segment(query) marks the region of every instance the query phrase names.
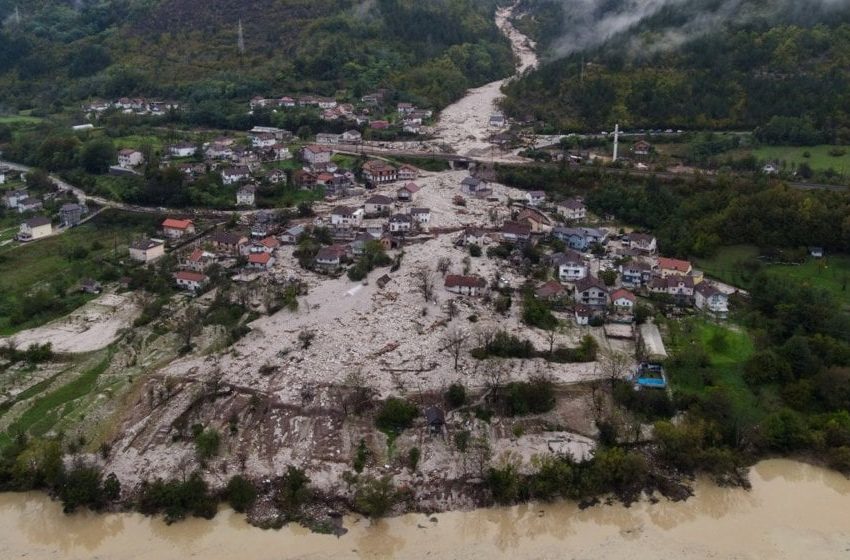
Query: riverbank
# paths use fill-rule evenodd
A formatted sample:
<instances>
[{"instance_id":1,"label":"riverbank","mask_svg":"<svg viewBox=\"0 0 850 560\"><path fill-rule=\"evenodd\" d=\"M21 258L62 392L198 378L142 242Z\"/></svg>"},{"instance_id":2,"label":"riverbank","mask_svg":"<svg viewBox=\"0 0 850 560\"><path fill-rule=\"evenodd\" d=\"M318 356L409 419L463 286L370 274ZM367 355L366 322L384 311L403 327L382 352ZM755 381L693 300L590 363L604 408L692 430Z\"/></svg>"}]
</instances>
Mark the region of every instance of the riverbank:
<instances>
[{"instance_id":1,"label":"riverbank","mask_svg":"<svg viewBox=\"0 0 850 560\"><path fill-rule=\"evenodd\" d=\"M343 537L313 534L297 526L265 531L249 526L242 516L227 510L211 521L193 519L169 526L157 519L134 514L62 514L60 505L41 494L0 494L0 557L36 560L108 558L112 560L155 558L164 560L202 557L206 560L249 558L253 560L381 558L538 559L573 557L602 559L626 557L638 560L672 556L685 560L709 558L734 559L832 559L844 557L850 537L850 517L843 514L850 508L850 480L836 473L790 460L768 460L751 468L752 490L721 488L706 480L698 480L693 499L682 502L639 502L628 508L618 505L602 505L582 510L572 501L430 515L412 514L371 523L366 519L350 515L343 521L349 532Z\"/></svg>"}]
</instances>

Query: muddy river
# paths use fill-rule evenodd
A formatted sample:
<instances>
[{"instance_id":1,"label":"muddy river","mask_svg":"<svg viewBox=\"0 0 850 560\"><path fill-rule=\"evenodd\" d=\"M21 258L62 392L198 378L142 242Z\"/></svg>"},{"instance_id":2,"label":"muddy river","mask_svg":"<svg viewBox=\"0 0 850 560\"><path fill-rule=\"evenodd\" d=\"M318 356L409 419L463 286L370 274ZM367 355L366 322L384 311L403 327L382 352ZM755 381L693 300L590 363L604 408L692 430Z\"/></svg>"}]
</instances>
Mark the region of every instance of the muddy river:
<instances>
[{"instance_id":1,"label":"muddy river","mask_svg":"<svg viewBox=\"0 0 850 560\"><path fill-rule=\"evenodd\" d=\"M169 526L158 520L135 514L92 515L87 513L65 516L58 505L39 494L0 494L0 559L168 559L245 560L378 558L539 559L705 559L850 559L850 481L839 474L791 461L773 460L760 463L751 471L752 491L721 489L707 482L698 483L695 497L686 502L640 503L627 508L618 505L599 506L580 511L574 503L539 504L428 516L413 514L374 523L354 517L345 520L349 533L341 538L311 534L299 527L265 531L248 526L241 516L223 510L213 521L191 520Z\"/></svg>"}]
</instances>

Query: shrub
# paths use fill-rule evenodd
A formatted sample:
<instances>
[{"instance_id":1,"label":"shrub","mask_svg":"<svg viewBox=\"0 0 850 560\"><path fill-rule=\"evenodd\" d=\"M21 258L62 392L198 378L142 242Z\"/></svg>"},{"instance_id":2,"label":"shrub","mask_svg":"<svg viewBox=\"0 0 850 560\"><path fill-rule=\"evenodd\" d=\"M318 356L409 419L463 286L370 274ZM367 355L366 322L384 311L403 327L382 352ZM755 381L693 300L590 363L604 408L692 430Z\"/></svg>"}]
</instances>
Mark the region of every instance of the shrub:
<instances>
[{"instance_id":1,"label":"shrub","mask_svg":"<svg viewBox=\"0 0 850 560\"><path fill-rule=\"evenodd\" d=\"M383 405L376 418L376 424L379 429L388 435L397 434L411 427L415 418L418 416L418 410L416 406L403 399L395 398L389 398Z\"/></svg>"},{"instance_id":2,"label":"shrub","mask_svg":"<svg viewBox=\"0 0 850 560\"><path fill-rule=\"evenodd\" d=\"M185 481L172 480L167 482L158 479L152 483L144 483L139 497L138 504L139 511L146 515L154 515L158 513L164 513L166 522L171 523L185 518L188 514L209 519L214 518L216 511L216 500L209 494L207 485L198 473L194 473Z\"/></svg>"},{"instance_id":3,"label":"shrub","mask_svg":"<svg viewBox=\"0 0 850 560\"><path fill-rule=\"evenodd\" d=\"M462 431L458 432L454 435L454 442L457 449L461 452L466 452L468 448L471 437L471 432L467 430Z\"/></svg>"},{"instance_id":4,"label":"shrub","mask_svg":"<svg viewBox=\"0 0 850 560\"><path fill-rule=\"evenodd\" d=\"M445 396L447 403L453 408L458 408L462 406L466 403L467 396L465 387L459 383L453 383L448 389Z\"/></svg>"},{"instance_id":5,"label":"shrub","mask_svg":"<svg viewBox=\"0 0 850 560\"><path fill-rule=\"evenodd\" d=\"M488 470L486 478L486 483L495 501L501 504L510 504L515 502L520 496L521 483L519 473L517 467L512 463L508 463L498 468L492 467Z\"/></svg>"},{"instance_id":6,"label":"shrub","mask_svg":"<svg viewBox=\"0 0 850 560\"><path fill-rule=\"evenodd\" d=\"M371 518L377 518L385 516L392 508L398 499L398 495L390 477L386 476L379 479L369 478L361 481L356 488L354 498L354 509L359 512Z\"/></svg>"},{"instance_id":7,"label":"shrub","mask_svg":"<svg viewBox=\"0 0 850 560\"><path fill-rule=\"evenodd\" d=\"M409 450L408 455L408 463L412 471L415 471L417 467L421 457L421 452L418 447L414 447Z\"/></svg>"},{"instance_id":8,"label":"shrub","mask_svg":"<svg viewBox=\"0 0 850 560\"><path fill-rule=\"evenodd\" d=\"M355 456L353 462L353 467L356 473L361 473L365 467L370 454L368 447L366 445L365 440L361 439L355 452Z\"/></svg>"},{"instance_id":9,"label":"shrub","mask_svg":"<svg viewBox=\"0 0 850 560\"><path fill-rule=\"evenodd\" d=\"M236 475L230 479L225 490L225 495L228 502L232 509L239 513L243 513L252 507L257 497L257 491L254 485L249 481L240 475Z\"/></svg>"},{"instance_id":10,"label":"shrub","mask_svg":"<svg viewBox=\"0 0 850 560\"><path fill-rule=\"evenodd\" d=\"M311 480L302 469L289 465L284 475L279 482L277 493L275 500L279 508L291 515L292 515L311 499L313 493L309 485Z\"/></svg>"},{"instance_id":11,"label":"shrub","mask_svg":"<svg viewBox=\"0 0 850 560\"><path fill-rule=\"evenodd\" d=\"M535 378L525 382L513 382L503 388L503 401L506 414L510 416L545 413L553 409L555 404L554 385L550 380L543 378Z\"/></svg>"},{"instance_id":12,"label":"shrub","mask_svg":"<svg viewBox=\"0 0 850 560\"><path fill-rule=\"evenodd\" d=\"M470 244L468 248L468 249L470 256L475 257L481 257L482 255L482 250L480 246L476 244Z\"/></svg>"},{"instance_id":13,"label":"shrub","mask_svg":"<svg viewBox=\"0 0 850 560\"><path fill-rule=\"evenodd\" d=\"M195 443L196 449L199 459L204 460L210 459L218 454L220 443L220 434L214 429L207 429L195 435Z\"/></svg>"}]
</instances>

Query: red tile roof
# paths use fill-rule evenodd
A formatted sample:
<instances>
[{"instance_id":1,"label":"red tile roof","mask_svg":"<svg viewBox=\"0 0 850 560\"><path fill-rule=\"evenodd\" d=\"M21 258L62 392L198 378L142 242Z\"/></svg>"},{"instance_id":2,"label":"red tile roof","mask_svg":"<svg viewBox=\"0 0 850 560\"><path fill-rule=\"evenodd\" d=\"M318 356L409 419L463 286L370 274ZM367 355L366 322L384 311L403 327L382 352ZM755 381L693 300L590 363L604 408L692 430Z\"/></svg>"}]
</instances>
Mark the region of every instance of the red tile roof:
<instances>
[{"instance_id":1,"label":"red tile roof","mask_svg":"<svg viewBox=\"0 0 850 560\"><path fill-rule=\"evenodd\" d=\"M634 302L636 301L636 296L628 290L620 289L616 291L611 295L612 302L622 298L628 299L629 301Z\"/></svg>"},{"instance_id":2,"label":"red tile roof","mask_svg":"<svg viewBox=\"0 0 850 560\"><path fill-rule=\"evenodd\" d=\"M175 279L191 282L196 282L200 283L205 282L207 278L204 274L196 272L190 271L178 271L175 275Z\"/></svg>"},{"instance_id":3,"label":"red tile roof","mask_svg":"<svg viewBox=\"0 0 850 560\"><path fill-rule=\"evenodd\" d=\"M184 220L169 218L162 223L162 227L165 228L185 230L194 224L191 220L186 219Z\"/></svg>"},{"instance_id":4,"label":"red tile roof","mask_svg":"<svg viewBox=\"0 0 850 560\"><path fill-rule=\"evenodd\" d=\"M486 282L483 278L476 276L448 275L445 279L445 288L458 287L473 287L482 288L486 287Z\"/></svg>"},{"instance_id":5,"label":"red tile roof","mask_svg":"<svg viewBox=\"0 0 850 560\"><path fill-rule=\"evenodd\" d=\"M268 264L271 259L271 255L267 253L251 253L248 257L248 262L251 264L259 264L264 265Z\"/></svg>"},{"instance_id":6,"label":"red tile roof","mask_svg":"<svg viewBox=\"0 0 850 560\"><path fill-rule=\"evenodd\" d=\"M664 270L674 270L686 274L692 269L690 262L671 258L666 258L662 257L658 259L659 267Z\"/></svg>"}]
</instances>

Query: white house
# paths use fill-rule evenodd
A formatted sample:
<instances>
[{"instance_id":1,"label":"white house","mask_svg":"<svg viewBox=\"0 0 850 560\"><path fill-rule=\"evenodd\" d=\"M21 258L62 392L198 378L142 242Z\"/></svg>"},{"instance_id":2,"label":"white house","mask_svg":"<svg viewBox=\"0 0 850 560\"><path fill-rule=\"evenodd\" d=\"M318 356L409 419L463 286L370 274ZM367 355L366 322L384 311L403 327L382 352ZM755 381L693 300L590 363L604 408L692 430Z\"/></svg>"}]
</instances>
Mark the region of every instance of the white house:
<instances>
[{"instance_id":1,"label":"white house","mask_svg":"<svg viewBox=\"0 0 850 560\"><path fill-rule=\"evenodd\" d=\"M303 147L302 156L303 160L312 166L328 164L331 161L332 149L326 146L315 144Z\"/></svg>"},{"instance_id":2,"label":"white house","mask_svg":"<svg viewBox=\"0 0 850 560\"><path fill-rule=\"evenodd\" d=\"M118 163L120 167L127 168L132 168L141 165L144 161L144 156L140 151L131 149L123 149L118 152Z\"/></svg>"},{"instance_id":3,"label":"white house","mask_svg":"<svg viewBox=\"0 0 850 560\"><path fill-rule=\"evenodd\" d=\"M631 292L624 289L618 289L611 296L612 304L616 310L630 313L634 309L636 302L636 296Z\"/></svg>"},{"instance_id":4,"label":"white house","mask_svg":"<svg viewBox=\"0 0 850 560\"><path fill-rule=\"evenodd\" d=\"M129 244L129 254L131 259L140 262L146 263L151 262L161 257L165 254L163 241L158 239L140 239Z\"/></svg>"},{"instance_id":5,"label":"white house","mask_svg":"<svg viewBox=\"0 0 850 560\"><path fill-rule=\"evenodd\" d=\"M361 208L354 208L346 206L336 206L331 213L331 223L333 226L352 227L358 227L362 222L365 211Z\"/></svg>"},{"instance_id":6,"label":"white house","mask_svg":"<svg viewBox=\"0 0 850 560\"><path fill-rule=\"evenodd\" d=\"M18 237L19 241L29 241L49 236L52 232L52 224L50 219L43 216L36 216L23 222L20 226Z\"/></svg>"},{"instance_id":7,"label":"white house","mask_svg":"<svg viewBox=\"0 0 850 560\"><path fill-rule=\"evenodd\" d=\"M12 190L5 193L3 197L4 204L7 208L12 209L16 209L21 202L29 198L29 193L24 189L20 189L16 190Z\"/></svg>"},{"instance_id":8,"label":"white house","mask_svg":"<svg viewBox=\"0 0 850 560\"><path fill-rule=\"evenodd\" d=\"M485 290L487 285L486 280L478 276L451 275L447 275L444 282L446 291L463 295L476 296L480 294Z\"/></svg>"},{"instance_id":9,"label":"white house","mask_svg":"<svg viewBox=\"0 0 850 560\"><path fill-rule=\"evenodd\" d=\"M221 173L222 181L224 185L230 185L235 184L250 178L250 172L247 166L236 166L234 167L226 168Z\"/></svg>"},{"instance_id":10,"label":"white house","mask_svg":"<svg viewBox=\"0 0 850 560\"><path fill-rule=\"evenodd\" d=\"M239 188L236 193L236 202L237 206L255 206L255 199L256 187L253 185L246 185Z\"/></svg>"},{"instance_id":11,"label":"white house","mask_svg":"<svg viewBox=\"0 0 850 560\"><path fill-rule=\"evenodd\" d=\"M176 284L178 287L194 293L203 288L206 284L208 280L207 276L202 273L191 271L179 271L174 274Z\"/></svg>"},{"instance_id":12,"label":"white house","mask_svg":"<svg viewBox=\"0 0 850 560\"><path fill-rule=\"evenodd\" d=\"M694 303L697 308L718 316L724 318L728 315L728 296L709 283L704 281L697 285L694 291Z\"/></svg>"},{"instance_id":13,"label":"white house","mask_svg":"<svg viewBox=\"0 0 850 560\"><path fill-rule=\"evenodd\" d=\"M277 139L274 134L263 132L257 133L250 133L249 138L253 147L258 148L269 148L273 146L277 143Z\"/></svg>"},{"instance_id":14,"label":"white house","mask_svg":"<svg viewBox=\"0 0 850 560\"><path fill-rule=\"evenodd\" d=\"M608 302L608 294L606 286L598 279L589 275L575 283L575 301L584 305L602 307L607 306Z\"/></svg>"},{"instance_id":15,"label":"white house","mask_svg":"<svg viewBox=\"0 0 850 560\"><path fill-rule=\"evenodd\" d=\"M655 254L657 250L657 241L655 237L649 234L639 233L631 233L629 236L629 247L646 254Z\"/></svg>"},{"instance_id":16,"label":"white house","mask_svg":"<svg viewBox=\"0 0 850 560\"><path fill-rule=\"evenodd\" d=\"M373 195L366 200L364 204L365 214L372 215L382 214L391 210L393 205L393 200L387 196L381 195Z\"/></svg>"},{"instance_id":17,"label":"white house","mask_svg":"<svg viewBox=\"0 0 850 560\"><path fill-rule=\"evenodd\" d=\"M418 223L422 225L430 223L431 213L430 208L411 208L409 213L413 219Z\"/></svg>"},{"instance_id":18,"label":"white house","mask_svg":"<svg viewBox=\"0 0 850 560\"><path fill-rule=\"evenodd\" d=\"M389 219L389 230L393 233L405 233L411 230L413 224L413 220L411 216L406 214L396 214Z\"/></svg>"},{"instance_id":19,"label":"white house","mask_svg":"<svg viewBox=\"0 0 850 560\"><path fill-rule=\"evenodd\" d=\"M398 180L403 181L414 181L418 176L419 172L417 168L411 165L407 164L402 164L398 169L397 174Z\"/></svg>"},{"instance_id":20,"label":"white house","mask_svg":"<svg viewBox=\"0 0 850 560\"><path fill-rule=\"evenodd\" d=\"M341 134L340 138L343 143L360 143L362 140L362 134L357 130L349 130Z\"/></svg>"},{"instance_id":21,"label":"white house","mask_svg":"<svg viewBox=\"0 0 850 560\"><path fill-rule=\"evenodd\" d=\"M580 199L572 198L557 205L556 212L567 220L573 221L584 220L587 216L587 211L585 205Z\"/></svg>"},{"instance_id":22,"label":"white house","mask_svg":"<svg viewBox=\"0 0 850 560\"><path fill-rule=\"evenodd\" d=\"M564 253L556 253L550 256L551 261L556 268L559 280L563 283L573 283L586 277L589 273L587 265L579 254L572 251L568 251Z\"/></svg>"},{"instance_id":23,"label":"white house","mask_svg":"<svg viewBox=\"0 0 850 560\"><path fill-rule=\"evenodd\" d=\"M196 152L196 146L190 143L182 142L169 146L169 154L173 157L178 158L182 158L194 156Z\"/></svg>"},{"instance_id":24,"label":"white house","mask_svg":"<svg viewBox=\"0 0 850 560\"><path fill-rule=\"evenodd\" d=\"M531 206L537 206L545 202L546 198L545 192L541 191L528 191L525 197L527 203Z\"/></svg>"}]
</instances>

